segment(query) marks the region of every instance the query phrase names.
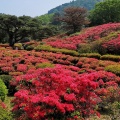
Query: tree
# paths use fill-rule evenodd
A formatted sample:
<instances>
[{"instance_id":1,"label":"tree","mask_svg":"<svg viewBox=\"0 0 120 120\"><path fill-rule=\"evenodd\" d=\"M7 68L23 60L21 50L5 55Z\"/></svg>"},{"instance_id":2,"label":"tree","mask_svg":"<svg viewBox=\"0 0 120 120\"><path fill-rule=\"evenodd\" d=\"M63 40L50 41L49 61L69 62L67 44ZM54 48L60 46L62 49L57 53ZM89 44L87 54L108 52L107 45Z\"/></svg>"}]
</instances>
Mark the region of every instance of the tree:
<instances>
[{"instance_id":1,"label":"tree","mask_svg":"<svg viewBox=\"0 0 120 120\"><path fill-rule=\"evenodd\" d=\"M120 0L104 0L104 1L97 4L96 4L95 8L91 11L89 17L91 21L91 25L98 25L107 23L112 22L119 22L120 20Z\"/></svg>"},{"instance_id":2,"label":"tree","mask_svg":"<svg viewBox=\"0 0 120 120\"><path fill-rule=\"evenodd\" d=\"M76 32L80 30L81 30L82 26L88 24L88 20L86 18L87 14L87 10L85 8L75 7L69 7L65 9L64 8L64 12L63 16L60 17L60 21L62 21L64 25L62 26L66 29L70 31L69 32L75 33Z\"/></svg>"},{"instance_id":3,"label":"tree","mask_svg":"<svg viewBox=\"0 0 120 120\"><path fill-rule=\"evenodd\" d=\"M28 37L34 33L32 32L35 32L39 25L39 22L38 24L37 19L29 17L30 16L25 16L17 17L13 15L0 14L0 30L4 31L8 36L8 41L10 46L11 46L15 45L13 44L21 40L25 37Z\"/></svg>"}]
</instances>

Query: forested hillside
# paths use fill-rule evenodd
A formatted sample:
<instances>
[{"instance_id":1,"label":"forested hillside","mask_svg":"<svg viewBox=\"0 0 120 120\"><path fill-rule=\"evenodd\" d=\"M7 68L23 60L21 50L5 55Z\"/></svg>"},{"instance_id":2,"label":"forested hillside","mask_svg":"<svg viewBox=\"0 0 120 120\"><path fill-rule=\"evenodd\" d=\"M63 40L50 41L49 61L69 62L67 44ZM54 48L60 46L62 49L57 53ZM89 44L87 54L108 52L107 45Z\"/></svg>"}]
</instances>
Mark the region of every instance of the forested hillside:
<instances>
[{"instance_id":1,"label":"forested hillside","mask_svg":"<svg viewBox=\"0 0 120 120\"><path fill-rule=\"evenodd\" d=\"M48 11L48 14L59 12L62 12L64 8L72 6L84 7L89 10L93 9L96 3L104 0L76 0L74 1L74 0L68 3L66 3L56 7L57 8L54 8Z\"/></svg>"}]
</instances>

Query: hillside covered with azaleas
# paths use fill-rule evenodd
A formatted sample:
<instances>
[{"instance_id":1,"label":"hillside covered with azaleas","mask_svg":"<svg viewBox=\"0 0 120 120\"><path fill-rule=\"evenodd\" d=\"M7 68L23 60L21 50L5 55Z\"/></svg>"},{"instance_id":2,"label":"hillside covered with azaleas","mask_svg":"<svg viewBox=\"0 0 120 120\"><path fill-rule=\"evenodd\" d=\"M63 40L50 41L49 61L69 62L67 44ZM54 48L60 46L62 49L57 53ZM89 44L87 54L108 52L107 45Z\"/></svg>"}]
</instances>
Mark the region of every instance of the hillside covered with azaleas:
<instances>
[{"instance_id":1,"label":"hillside covered with azaleas","mask_svg":"<svg viewBox=\"0 0 120 120\"><path fill-rule=\"evenodd\" d=\"M58 37L59 38L49 38L44 40L45 43L54 47L60 48L64 48L73 50L77 50L77 46L82 43L88 43L92 41L99 40L99 39L108 35L113 32L120 30L120 23L109 23L107 24L101 25L91 28L90 28L84 32L78 35L75 35L71 37L65 38L62 39Z\"/></svg>"},{"instance_id":2,"label":"hillside covered with azaleas","mask_svg":"<svg viewBox=\"0 0 120 120\"><path fill-rule=\"evenodd\" d=\"M7 87L8 91L8 95L14 96L12 102L13 106L12 106L11 110L14 115L14 120L84 120L94 115L99 117L96 119L101 119L100 113L107 111L109 116L117 120L120 118L119 114L120 110L120 76L120 64L119 66L120 58L119 53L120 27L120 23L110 23L86 29L77 35L69 36L63 38L59 36L51 38L45 39L41 42L32 41L32 42L25 43L29 49L19 50L12 50L9 46L0 44L0 77L3 81ZM1 100L0 105L0 109L7 110L7 108ZM87 51L84 49L83 53L83 48L87 49ZM95 53L92 51L95 50ZM108 54L110 53L114 55Z\"/></svg>"}]
</instances>

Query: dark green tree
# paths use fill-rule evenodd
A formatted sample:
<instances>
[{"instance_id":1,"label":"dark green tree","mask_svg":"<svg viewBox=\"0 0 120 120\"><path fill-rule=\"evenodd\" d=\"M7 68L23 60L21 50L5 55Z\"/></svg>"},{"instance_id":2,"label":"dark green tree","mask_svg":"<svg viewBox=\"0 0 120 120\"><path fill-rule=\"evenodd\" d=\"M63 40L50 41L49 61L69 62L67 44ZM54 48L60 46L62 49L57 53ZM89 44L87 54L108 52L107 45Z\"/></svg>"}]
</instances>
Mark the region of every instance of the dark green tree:
<instances>
[{"instance_id":1,"label":"dark green tree","mask_svg":"<svg viewBox=\"0 0 120 120\"><path fill-rule=\"evenodd\" d=\"M29 17L30 16L25 16L17 17L13 15L0 14L0 30L7 34L8 36L8 41L10 46L11 46L15 45L13 44L21 40L26 37L30 37L39 27L39 21L38 23L37 19Z\"/></svg>"},{"instance_id":2,"label":"dark green tree","mask_svg":"<svg viewBox=\"0 0 120 120\"><path fill-rule=\"evenodd\" d=\"M120 0L104 0L104 1L97 4L96 4L95 8L91 11L89 16L91 23L91 25L98 25L107 23L112 22L119 22L120 20Z\"/></svg>"}]
</instances>

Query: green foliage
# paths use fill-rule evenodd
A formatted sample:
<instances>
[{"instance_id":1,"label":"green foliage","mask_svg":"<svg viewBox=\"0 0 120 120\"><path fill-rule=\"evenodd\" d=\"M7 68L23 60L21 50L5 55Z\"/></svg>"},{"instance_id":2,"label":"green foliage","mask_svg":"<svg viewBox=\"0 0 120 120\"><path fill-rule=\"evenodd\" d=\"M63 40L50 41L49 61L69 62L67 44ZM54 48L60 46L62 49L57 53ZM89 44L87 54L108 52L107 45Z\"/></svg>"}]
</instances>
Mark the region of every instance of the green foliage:
<instances>
[{"instance_id":1,"label":"green foliage","mask_svg":"<svg viewBox=\"0 0 120 120\"><path fill-rule=\"evenodd\" d=\"M0 120L13 120L11 112L8 111L0 106Z\"/></svg>"},{"instance_id":2,"label":"green foliage","mask_svg":"<svg viewBox=\"0 0 120 120\"><path fill-rule=\"evenodd\" d=\"M15 43L14 46L15 49L22 50L23 48L22 43Z\"/></svg>"},{"instance_id":3,"label":"green foliage","mask_svg":"<svg viewBox=\"0 0 120 120\"><path fill-rule=\"evenodd\" d=\"M118 62L120 61L120 56L114 55L103 55L103 57L102 55L100 59L103 60L109 60L113 61Z\"/></svg>"},{"instance_id":4,"label":"green foliage","mask_svg":"<svg viewBox=\"0 0 120 120\"><path fill-rule=\"evenodd\" d=\"M120 76L120 65L110 65L106 67L105 66L105 70L109 72L111 72L115 74Z\"/></svg>"},{"instance_id":5,"label":"green foliage","mask_svg":"<svg viewBox=\"0 0 120 120\"><path fill-rule=\"evenodd\" d=\"M38 19L42 24L43 25L49 25L52 21L53 15L55 14L44 14L46 15L42 15L35 18Z\"/></svg>"},{"instance_id":6,"label":"green foliage","mask_svg":"<svg viewBox=\"0 0 120 120\"><path fill-rule=\"evenodd\" d=\"M37 19L29 17L30 16L22 16L18 17L13 15L0 14L0 30L3 31L6 36L8 36L8 41L10 45L11 46L15 45L13 44L21 40L25 37L28 37L34 35L34 34L38 29L40 25L39 21Z\"/></svg>"},{"instance_id":7,"label":"green foliage","mask_svg":"<svg viewBox=\"0 0 120 120\"><path fill-rule=\"evenodd\" d=\"M104 0L104 1L99 3L95 6L95 10L94 8L90 13L90 16L89 17L91 21L91 24L94 25L98 25L111 22L119 22L120 20L120 0Z\"/></svg>"},{"instance_id":8,"label":"green foliage","mask_svg":"<svg viewBox=\"0 0 120 120\"><path fill-rule=\"evenodd\" d=\"M93 9L94 5L98 2L103 1L101 0L74 0L68 3L66 3L56 7L57 8L54 8L48 11L48 14L55 13L60 13L66 8L72 6L79 7L83 7L89 10Z\"/></svg>"},{"instance_id":9,"label":"green foliage","mask_svg":"<svg viewBox=\"0 0 120 120\"><path fill-rule=\"evenodd\" d=\"M9 75L0 75L0 78L4 83L7 87L8 89L9 87L10 80L13 78Z\"/></svg>"},{"instance_id":10,"label":"green foliage","mask_svg":"<svg viewBox=\"0 0 120 120\"><path fill-rule=\"evenodd\" d=\"M95 58L100 59L101 55L98 53L84 53L79 55L81 56L79 57L84 57Z\"/></svg>"},{"instance_id":11,"label":"green foliage","mask_svg":"<svg viewBox=\"0 0 120 120\"><path fill-rule=\"evenodd\" d=\"M43 39L47 38L51 36L53 36L61 32L57 27L58 26L52 25L45 25L47 26L43 26L38 30L40 31L35 32L34 36L34 40L35 39L39 41Z\"/></svg>"},{"instance_id":12,"label":"green foliage","mask_svg":"<svg viewBox=\"0 0 120 120\"><path fill-rule=\"evenodd\" d=\"M39 46L35 47L35 50L38 51L43 51L56 52L54 53L58 52L69 55L78 56L79 56L79 53L73 50L64 49L54 48L52 46L46 45L37 45Z\"/></svg>"},{"instance_id":13,"label":"green foliage","mask_svg":"<svg viewBox=\"0 0 120 120\"><path fill-rule=\"evenodd\" d=\"M3 102L5 99L6 94L7 96L8 91L3 81L0 79L0 98Z\"/></svg>"},{"instance_id":14,"label":"green foliage","mask_svg":"<svg viewBox=\"0 0 120 120\"><path fill-rule=\"evenodd\" d=\"M80 53L91 53L92 51L90 44L84 43L82 43L78 45L78 47L77 51Z\"/></svg>"},{"instance_id":15,"label":"green foliage","mask_svg":"<svg viewBox=\"0 0 120 120\"><path fill-rule=\"evenodd\" d=\"M31 46L27 46L26 49L27 50L33 50L34 49L34 45L29 45Z\"/></svg>"},{"instance_id":16,"label":"green foliage","mask_svg":"<svg viewBox=\"0 0 120 120\"><path fill-rule=\"evenodd\" d=\"M36 68L50 68L54 67L54 64L48 62L44 62L42 63L38 63L36 66Z\"/></svg>"}]
</instances>

